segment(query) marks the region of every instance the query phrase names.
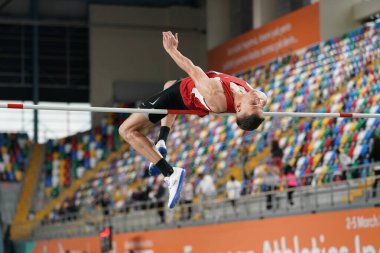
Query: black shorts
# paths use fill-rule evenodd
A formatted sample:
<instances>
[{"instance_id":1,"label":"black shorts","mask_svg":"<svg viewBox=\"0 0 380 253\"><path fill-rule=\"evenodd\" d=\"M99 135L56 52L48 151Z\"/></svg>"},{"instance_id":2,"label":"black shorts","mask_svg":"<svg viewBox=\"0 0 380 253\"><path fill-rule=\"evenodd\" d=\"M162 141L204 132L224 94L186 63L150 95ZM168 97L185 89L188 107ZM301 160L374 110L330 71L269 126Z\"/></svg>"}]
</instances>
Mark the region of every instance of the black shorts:
<instances>
[{"instance_id":1,"label":"black shorts","mask_svg":"<svg viewBox=\"0 0 380 253\"><path fill-rule=\"evenodd\" d=\"M184 110L189 109L185 105L182 98L180 91L180 84L182 79L175 82L172 86L151 97L143 102L138 108L145 109L173 109ZM158 122L168 114L147 114L149 120L154 124Z\"/></svg>"}]
</instances>

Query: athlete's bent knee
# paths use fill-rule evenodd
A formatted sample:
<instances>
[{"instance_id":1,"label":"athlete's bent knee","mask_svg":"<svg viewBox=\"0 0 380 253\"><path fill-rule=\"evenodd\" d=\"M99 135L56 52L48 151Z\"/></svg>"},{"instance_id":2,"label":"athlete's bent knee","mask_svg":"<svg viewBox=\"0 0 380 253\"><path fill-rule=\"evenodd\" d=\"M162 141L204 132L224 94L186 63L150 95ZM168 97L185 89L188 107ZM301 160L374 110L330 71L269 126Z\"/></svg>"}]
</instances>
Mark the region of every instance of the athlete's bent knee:
<instances>
[{"instance_id":1,"label":"athlete's bent knee","mask_svg":"<svg viewBox=\"0 0 380 253\"><path fill-rule=\"evenodd\" d=\"M118 132L120 136L124 138L125 134L125 130L126 130L125 126L123 124L119 126Z\"/></svg>"},{"instance_id":2,"label":"athlete's bent knee","mask_svg":"<svg viewBox=\"0 0 380 253\"><path fill-rule=\"evenodd\" d=\"M132 141L136 140L137 136L139 135L139 131L135 130L128 130L125 134L126 141L129 143L134 142Z\"/></svg>"},{"instance_id":3,"label":"athlete's bent knee","mask_svg":"<svg viewBox=\"0 0 380 253\"><path fill-rule=\"evenodd\" d=\"M137 137L139 135L139 131L121 126L119 129L119 133L123 138L123 139L129 143L133 142Z\"/></svg>"},{"instance_id":4,"label":"athlete's bent knee","mask_svg":"<svg viewBox=\"0 0 380 253\"><path fill-rule=\"evenodd\" d=\"M135 130L131 128L124 124L123 124L119 127L118 131L120 136L128 142L132 139L134 139L134 136L132 135L136 135L131 133L135 131Z\"/></svg>"}]
</instances>

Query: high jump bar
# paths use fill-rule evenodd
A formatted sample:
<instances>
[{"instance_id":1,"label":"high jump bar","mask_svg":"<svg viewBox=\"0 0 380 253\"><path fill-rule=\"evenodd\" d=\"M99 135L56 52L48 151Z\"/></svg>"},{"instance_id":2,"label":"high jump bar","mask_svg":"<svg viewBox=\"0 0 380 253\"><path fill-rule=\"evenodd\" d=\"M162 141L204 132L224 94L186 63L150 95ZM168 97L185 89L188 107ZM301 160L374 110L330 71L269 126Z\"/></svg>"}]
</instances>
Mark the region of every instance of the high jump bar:
<instances>
[{"instance_id":1,"label":"high jump bar","mask_svg":"<svg viewBox=\"0 0 380 253\"><path fill-rule=\"evenodd\" d=\"M103 107L95 107L73 106L65 106L43 105L29 105L17 103L9 103L7 104L0 104L0 108L9 109L22 109L45 110L72 111L100 112L117 113L138 113L161 114L178 114L195 115L204 116L210 114L218 114L216 113L208 113L203 111L197 110L185 110L163 109L151 109L129 108ZM264 116L277 117L301 117L324 118L380 118L380 114L374 113L326 113L304 112L263 112ZM225 115L234 115L234 113L219 113Z\"/></svg>"}]
</instances>

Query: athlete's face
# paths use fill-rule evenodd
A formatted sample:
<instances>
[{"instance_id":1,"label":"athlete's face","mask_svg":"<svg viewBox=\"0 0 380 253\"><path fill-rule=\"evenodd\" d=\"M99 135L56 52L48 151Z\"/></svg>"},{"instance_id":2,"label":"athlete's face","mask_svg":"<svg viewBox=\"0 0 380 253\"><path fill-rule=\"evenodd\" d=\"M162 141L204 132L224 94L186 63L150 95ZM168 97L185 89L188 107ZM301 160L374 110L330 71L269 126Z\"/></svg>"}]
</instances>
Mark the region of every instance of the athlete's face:
<instances>
[{"instance_id":1,"label":"athlete's face","mask_svg":"<svg viewBox=\"0 0 380 253\"><path fill-rule=\"evenodd\" d=\"M237 108L237 112L238 116L243 116L255 114L262 115L263 111L263 107L266 105L267 99L266 95L262 92L254 89L244 94L241 100L240 106Z\"/></svg>"},{"instance_id":2,"label":"athlete's face","mask_svg":"<svg viewBox=\"0 0 380 253\"><path fill-rule=\"evenodd\" d=\"M252 105L264 107L266 105L267 101L267 96L262 92L258 90L254 89L245 94L246 99L250 102L247 102Z\"/></svg>"}]
</instances>

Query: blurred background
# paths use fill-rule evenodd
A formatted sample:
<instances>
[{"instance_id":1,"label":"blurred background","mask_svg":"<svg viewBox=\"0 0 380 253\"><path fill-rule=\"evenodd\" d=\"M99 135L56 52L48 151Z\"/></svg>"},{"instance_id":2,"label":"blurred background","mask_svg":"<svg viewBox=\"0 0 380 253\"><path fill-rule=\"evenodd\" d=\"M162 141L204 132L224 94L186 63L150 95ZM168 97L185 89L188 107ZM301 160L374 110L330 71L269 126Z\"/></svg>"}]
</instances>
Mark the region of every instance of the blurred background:
<instances>
[{"instance_id":1,"label":"blurred background","mask_svg":"<svg viewBox=\"0 0 380 253\"><path fill-rule=\"evenodd\" d=\"M379 180L380 176L380 119L268 117L257 131L243 132L237 128L234 116L178 116L167 143L170 161L173 165L186 168L187 177L180 202L174 210L166 209L167 191L162 176L149 177L147 171L149 163L119 137L118 127L130 115L66 111L0 110L0 252L34 253L61 252L185 252L310 252L317 249L327 252L380 252ZM380 0L10 0L0 0L0 104L13 103L74 106L137 107L142 100L161 90L166 81L186 76L162 48L162 31L179 33L179 50L204 70L213 70L237 76L269 95L265 111L299 112L341 112L380 113ZM157 138L159 126L146 132L153 139Z\"/></svg>"}]
</instances>

